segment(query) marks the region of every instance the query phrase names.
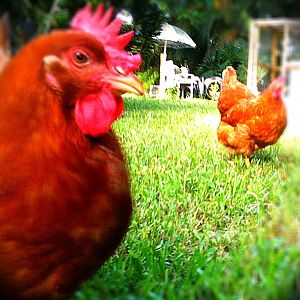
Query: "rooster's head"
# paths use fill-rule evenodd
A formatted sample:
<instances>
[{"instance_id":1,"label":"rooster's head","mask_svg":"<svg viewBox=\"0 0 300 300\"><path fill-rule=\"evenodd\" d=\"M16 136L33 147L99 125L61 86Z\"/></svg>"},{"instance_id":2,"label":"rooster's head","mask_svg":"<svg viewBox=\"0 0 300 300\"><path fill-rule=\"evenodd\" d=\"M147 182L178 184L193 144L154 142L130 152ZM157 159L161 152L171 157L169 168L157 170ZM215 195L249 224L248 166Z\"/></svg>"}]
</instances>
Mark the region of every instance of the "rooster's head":
<instances>
[{"instance_id":1,"label":"rooster's head","mask_svg":"<svg viewBox=\"0 0 300 300\"><path fill-rule=\"evenodd\" d=\"M68 91L68 95L73 94L76 99L74 99L74 117L77 125L84 135L90 135L95 137L107 133L110 129L112 124L121 114L123 110L123 101L121 95L125 92L133 93L138 95L144 93L141 81L132 73L137 70L141 63L141 56L138 54L134 55L125 51L126 47L134 35L133 30L124 34L119 34L122 26L122 21L117 18L111 21L113 11L111 7L104 13L103 4L100 4L94 13L89 5L78 11L71 21L71 31L59 34L62 38L57 38L56 43L57 47L63 45L59 55L48 55L44 59L47 81L57 90L63 92Z\"/></svg>"}]
</instances>

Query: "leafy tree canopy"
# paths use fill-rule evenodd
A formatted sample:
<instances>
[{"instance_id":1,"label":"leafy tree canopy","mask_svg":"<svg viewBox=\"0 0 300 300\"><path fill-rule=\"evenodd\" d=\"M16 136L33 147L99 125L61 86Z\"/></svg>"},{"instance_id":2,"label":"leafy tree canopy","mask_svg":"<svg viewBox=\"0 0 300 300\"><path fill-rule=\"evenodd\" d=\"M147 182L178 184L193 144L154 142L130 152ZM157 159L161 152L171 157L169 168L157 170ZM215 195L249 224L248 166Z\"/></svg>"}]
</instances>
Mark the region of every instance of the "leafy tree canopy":
<instances>
[{"instance_id":1,"label":"leafy tree canopy","mask_svg":"<svg viewBox=\"0 0 300 300\"><path fill-rule=\"evenodd\" d=\"M134 24L124 26L123 30L135 29L136 35L129 47L131 51L141 53L143 57L143 70L152 67L158 68L159 60L159 54L161 50L154 38L159 33L162 23L166 21L183 29L190 35L197 45L197 49L184 49L178 50L168 49L168 56L173 59L176 64L180 65L187 61L191 71L195 72L201 70L201 62L208 63L214 57L219 57L225 42L234 43L238 38L247 42L249 22L251 18L282 17L300 18L300 1L290 0L257 0L251 1L243 0L145 0L103 0L105 6L113 5L117 11L124 8L132 14L134 19ZM95 6L101 1L97 0L20 0L16 1L2 0L0 4L0 14L6 11L10 12L13 45L17 49L30 38L36 34L42 33L54 28L67 27L70 19L79 8L90 2Z\"/></svg>"}]
</instances>

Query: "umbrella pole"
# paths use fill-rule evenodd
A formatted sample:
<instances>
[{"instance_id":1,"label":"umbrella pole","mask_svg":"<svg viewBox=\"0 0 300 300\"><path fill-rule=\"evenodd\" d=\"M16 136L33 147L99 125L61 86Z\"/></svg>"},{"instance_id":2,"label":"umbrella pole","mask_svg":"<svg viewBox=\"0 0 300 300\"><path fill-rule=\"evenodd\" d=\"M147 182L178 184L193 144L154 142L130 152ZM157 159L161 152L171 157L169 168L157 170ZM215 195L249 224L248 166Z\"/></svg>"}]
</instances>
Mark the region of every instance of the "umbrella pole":
<instances>
[{"instance_id":1,"label":"umbrella pole","mask_svg":"<svg viewBox=\"0 0 300 300\"><path fill-rule=\"evenodd\" d=\"M162 54L161 52L160 59L160 76L159 93L159 98L164 98L165 94L165 89L166 74L165 65L167 56L166 51L167 45L167 41L165 41L164 46L164 50Z\"/></svg>"}]
</instances>

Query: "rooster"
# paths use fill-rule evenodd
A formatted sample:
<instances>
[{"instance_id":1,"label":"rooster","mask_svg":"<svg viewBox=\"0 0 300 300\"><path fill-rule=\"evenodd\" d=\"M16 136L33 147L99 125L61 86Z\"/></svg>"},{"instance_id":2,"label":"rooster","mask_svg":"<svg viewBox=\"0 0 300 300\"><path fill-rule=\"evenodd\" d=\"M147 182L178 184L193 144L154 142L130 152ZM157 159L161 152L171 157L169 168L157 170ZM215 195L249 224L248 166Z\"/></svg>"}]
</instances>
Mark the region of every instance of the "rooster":
<instances>
[{"instance_id":1,"label":"rooster","mask_svg":"<svg viewBox=\"0 0 300 300\"><path fill-rule=\"evenodd\" d=\"M112 123L121 115L123 108L122 92L143 94L142 84L133 73L141 63L140 55L133 55L123 50L133 36L133 32L118 35L123 21L115 18L111 23L112 9L103 12L103 5L99 5L94 14L89 5L77 13L71 23L71 29L54 31L36 38L24 46L7 64L0 76L0 299L8 300L39 299L64 299L70 295L106 261L120 243L129 225L132 209L128 172L119 142L111 129Z\"/></svg>"},{"instance_id":2,"label":"rooster","mask_svg":"<svg viewBox=\"0 0 300 300\"><path fill-rule=\"evenodd\" d=\"M275 144L285 130L287 123L287 116L285 106L281 96L284 82L283 76L278 78L263 92L256 97L245 85L238 81L236 71L230 66L226 68L224 76L221 94L218 101L218 106L221 116L221 120L217 130L218 139L222 144L228 148L230 154L238 153L248 158L256 151L269 145Z\"/></svg>"}]
</instances>

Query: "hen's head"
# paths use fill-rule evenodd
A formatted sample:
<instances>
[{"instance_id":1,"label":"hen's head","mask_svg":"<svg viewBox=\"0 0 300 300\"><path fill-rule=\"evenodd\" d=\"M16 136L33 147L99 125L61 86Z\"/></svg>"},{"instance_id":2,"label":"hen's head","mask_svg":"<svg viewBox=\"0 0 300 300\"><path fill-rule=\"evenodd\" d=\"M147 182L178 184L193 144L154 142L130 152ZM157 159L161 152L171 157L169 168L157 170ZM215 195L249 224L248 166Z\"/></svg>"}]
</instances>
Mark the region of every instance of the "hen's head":
<instances>
[{"instance_id":1,"label":"hen's head","mask_svg":"<svg viewBox=\"0 0 300 300\"><path fill-rule=\"evenodd\" d=\"M88 5L77 13L71 21L71 31L54 32L50 35L55 44L56 51L44 57L44 63L45 75L50 87L58 93L62 94L63 98L70 97L75 106L74 111L75 121L84 135L98 136L108 132L112 124L121 114L123 110L123 101L121 95L125 92L137 94L143 94L143 88L141 83L132 72L138 69L141 63L140 55L133 55L123 50L132 38L133 32L118 35L122 25L121 19L116 19L111 22L112 8L103 14L103 6L101 3L93 15L90 5Z\"/></svg>"}]
</instances>

